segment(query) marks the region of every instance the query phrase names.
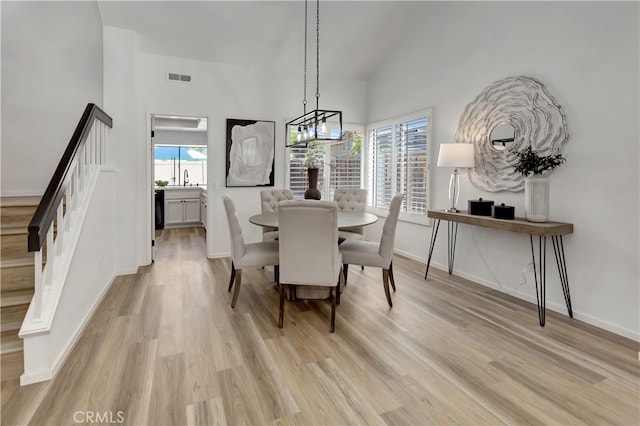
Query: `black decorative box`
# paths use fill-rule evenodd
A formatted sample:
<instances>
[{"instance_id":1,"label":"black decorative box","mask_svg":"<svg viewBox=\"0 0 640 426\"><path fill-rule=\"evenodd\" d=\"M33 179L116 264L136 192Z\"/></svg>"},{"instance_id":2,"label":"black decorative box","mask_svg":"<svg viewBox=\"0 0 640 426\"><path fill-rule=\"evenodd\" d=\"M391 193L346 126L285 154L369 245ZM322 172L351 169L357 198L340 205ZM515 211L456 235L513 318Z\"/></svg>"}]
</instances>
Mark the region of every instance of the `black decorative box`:
<instances>
[{"instance_id":1,"label":"black decorative box","mask_svg":"<svg viewBox=\"0 0 640 426\"><path fill-rule=\"evenodd\" d=\"M490 216L492 215L492 206L494 205L494 201L488 200L483 200L481 197L477 200L468 200L468 210L469 214L473 215Z\"/></svg>"},{"instance_id":2,"label":"black decorative box","mask_svg":"<svg viewBox=\"0 0 640 426\"><path fill-rule=\"evenodd\" d=\"M507 206L502 202L500 206L496 205L492 206L491 211L491 217L498 219L504 219L513 220L515 215L515 208L512 206Z\"/></svg>"}]
</instances>

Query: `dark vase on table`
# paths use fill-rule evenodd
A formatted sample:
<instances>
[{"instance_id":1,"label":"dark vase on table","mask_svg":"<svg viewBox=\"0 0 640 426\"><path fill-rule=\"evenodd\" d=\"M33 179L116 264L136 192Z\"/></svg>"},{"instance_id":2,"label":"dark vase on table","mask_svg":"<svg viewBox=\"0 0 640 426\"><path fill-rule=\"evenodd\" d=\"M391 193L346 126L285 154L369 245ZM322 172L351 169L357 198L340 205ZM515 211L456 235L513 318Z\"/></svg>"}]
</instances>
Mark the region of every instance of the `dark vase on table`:
<instances>
[{"instance_id":1,"label":"dark vase on table","mask_svg":"<svg viewBox=\"0 0 640 426\"><path fill-rule=\"evenodd\" d=\"M304 199L310 199L321 200L321 194L317 187L318 176L319 168L308 168L308 178L309 188L305 191L304 195Z\"/></svg>"}]
</instances>

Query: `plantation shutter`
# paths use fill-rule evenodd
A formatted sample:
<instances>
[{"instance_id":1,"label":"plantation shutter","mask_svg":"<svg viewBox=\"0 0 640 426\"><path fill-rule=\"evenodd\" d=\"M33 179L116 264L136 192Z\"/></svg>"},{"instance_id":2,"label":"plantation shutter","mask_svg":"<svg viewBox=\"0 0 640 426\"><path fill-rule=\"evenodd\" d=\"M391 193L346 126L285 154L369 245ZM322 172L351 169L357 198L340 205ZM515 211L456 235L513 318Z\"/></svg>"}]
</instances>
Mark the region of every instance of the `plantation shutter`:
<instances>
[{"instance_id":1,"label":"plantation shutter","mask_svg":"<svg viewBox=\"0 0 640 426\"><path fill-rule=\"evenodd\" d=\"M392 159L393 139L393 126L386 126L369 131L368 138L368 181L369 205L380 208L388 208L393 194L392 175L393 163Z\"/></svg>"},{"instance_id":2,"label":"plantation shutter","mask_svg":"<svg viewBox=\"0 0 640 426\"><path fill-rule=\"evenodd\" d=\"M415 214L426 214L427 208L427 118L421 118L396 125L396 193L405 193L402 211Z\"/></svg>"}]
</instances>

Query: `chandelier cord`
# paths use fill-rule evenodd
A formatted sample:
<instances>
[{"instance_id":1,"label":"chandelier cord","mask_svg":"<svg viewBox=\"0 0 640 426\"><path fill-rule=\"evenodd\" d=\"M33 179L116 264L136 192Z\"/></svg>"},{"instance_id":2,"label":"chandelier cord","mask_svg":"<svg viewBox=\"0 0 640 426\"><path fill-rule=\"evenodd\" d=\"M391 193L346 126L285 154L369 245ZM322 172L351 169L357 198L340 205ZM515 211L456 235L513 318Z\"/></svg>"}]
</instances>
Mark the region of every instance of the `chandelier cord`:
<instances>
[{"instance_id":1,"label":"chandelier cord","mask_svg":"<svg viewBox=\"0 0 640 426\"><path fill-rule=\"evenodd\" d=\"M316 101L316 110L320 109L319 108L319 96L320 98L319 89L319 27L320 23L319 14L319 0L316 0L316 95L315 93Z\"/></svg>"},{"instance_id":2,"label":"chandelier cord","mask_svg":"<svg viewBox=\"0 0 640 426\"><path fill-rule=\"evenodd\" d=\"M305 11L304 34L304 78L303 101L303 108L304 114L306 114L307 98L307 40L307 0L305 0Z\"/></svg>"}]
</instances>

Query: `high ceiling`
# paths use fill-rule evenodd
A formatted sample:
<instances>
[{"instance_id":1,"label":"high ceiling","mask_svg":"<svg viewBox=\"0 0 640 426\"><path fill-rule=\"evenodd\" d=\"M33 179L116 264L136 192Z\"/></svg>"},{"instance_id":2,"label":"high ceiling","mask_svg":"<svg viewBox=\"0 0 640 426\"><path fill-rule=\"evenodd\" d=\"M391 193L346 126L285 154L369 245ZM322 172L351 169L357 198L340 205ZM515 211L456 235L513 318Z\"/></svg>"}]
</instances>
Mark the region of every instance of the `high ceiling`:
<instances>
[{"instance_id":1,"label":"high ceiling","mask_svg":"<svg viewBox=\"0 0 640 426\"><path fill-rule=\"evenodd\" d=\"M129 29L138 33L138 47L143 52L271 69L302 71L304 46L304 2L299 0L281 1L100 1L99 6L104 25ZM374 1L324 1L320 1L320 73L364 80L368 79L374 71L407 35L413 26L419 22L425 2ZM315 57L316 1L310 0L308 4L308 47L310 82L315 78Z\"/></svg>"}]
</instances>

